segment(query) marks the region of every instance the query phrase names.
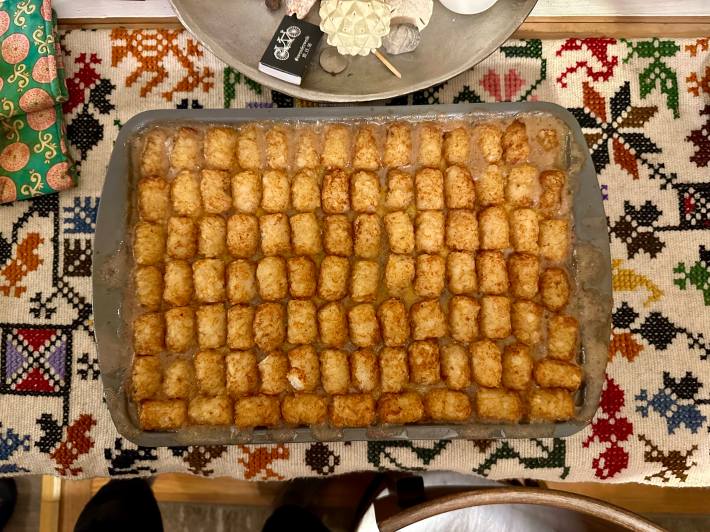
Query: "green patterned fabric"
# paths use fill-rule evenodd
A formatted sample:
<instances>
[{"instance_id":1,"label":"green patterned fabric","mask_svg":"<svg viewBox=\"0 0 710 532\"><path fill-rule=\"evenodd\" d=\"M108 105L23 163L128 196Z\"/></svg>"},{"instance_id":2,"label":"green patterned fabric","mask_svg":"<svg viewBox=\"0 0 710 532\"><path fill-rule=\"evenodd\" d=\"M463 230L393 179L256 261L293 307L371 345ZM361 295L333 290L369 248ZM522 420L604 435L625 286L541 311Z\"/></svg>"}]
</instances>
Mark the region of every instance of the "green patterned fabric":
<instances>
[{"instance_id":1,"label":"green patterned fabric","mask_svg":"<svg viewBox=\"0 0 710 532\"><path fill-rule=\"evenodd\" d=\"M67 152L61 104L69 99L56 31L56 16L52 10L50 0L25 0L18 2L0 2L0 203L30 198L63 190L75 186L76 178L74 166Z\"/></svg>"}]
</instances>

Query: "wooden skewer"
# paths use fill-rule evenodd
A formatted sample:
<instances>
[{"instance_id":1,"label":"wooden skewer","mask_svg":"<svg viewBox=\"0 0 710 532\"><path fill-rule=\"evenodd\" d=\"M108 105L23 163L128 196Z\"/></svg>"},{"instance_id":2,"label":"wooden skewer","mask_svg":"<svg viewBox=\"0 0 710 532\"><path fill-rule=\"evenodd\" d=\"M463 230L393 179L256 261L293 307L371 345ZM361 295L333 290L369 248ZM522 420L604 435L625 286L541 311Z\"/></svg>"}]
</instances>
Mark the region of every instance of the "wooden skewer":
<instances>
[{"instance_id":1,"label":"wooden skewer","mask_svg":"<svg viewBox=\"0 0 710 532\"><path fill-rule=\"evenodd\" d=\"M373 52L375 56L379 60L386 66L388 70L398 78L401 79L402 77L401 73L390 62L384 55L379 52L376 48Z\"/></svg>"}]
</instances>

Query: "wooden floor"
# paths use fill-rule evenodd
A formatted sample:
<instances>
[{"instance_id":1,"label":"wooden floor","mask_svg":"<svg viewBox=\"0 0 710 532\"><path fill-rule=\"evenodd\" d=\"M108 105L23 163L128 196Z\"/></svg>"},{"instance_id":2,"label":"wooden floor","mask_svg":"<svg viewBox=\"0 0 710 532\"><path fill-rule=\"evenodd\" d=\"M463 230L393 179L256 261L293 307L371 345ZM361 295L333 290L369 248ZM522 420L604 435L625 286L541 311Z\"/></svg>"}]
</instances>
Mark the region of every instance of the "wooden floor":
<instances>
[{"instance_id":1,"label":"wooden floor","mask_svg":"<svg viewBox=\"0 0 710 532\"><path fill-rule=\"evenodd\" d=\"M546 487L582 494L609 502L640 514L652 514L707 515L710 519L710 508L708 504L710 488L665 488L635 484L563 483L547 482ZM225 478L207 479L181 474L164 474L157 477L153 484L153 490L159 502L205 503L271 508L276 505L288 484L283 482L251 482ZM52 477L43 477L42 504L40 515L40 532L70 532L86 502L108 481L103 478L77 481L63 480ZM364 475L346 483L325 479L320 482L331 483L319 491L319 505L336 510L354 507L353 494L363 491L371 476Z\"/></svg>"}]
</instances>

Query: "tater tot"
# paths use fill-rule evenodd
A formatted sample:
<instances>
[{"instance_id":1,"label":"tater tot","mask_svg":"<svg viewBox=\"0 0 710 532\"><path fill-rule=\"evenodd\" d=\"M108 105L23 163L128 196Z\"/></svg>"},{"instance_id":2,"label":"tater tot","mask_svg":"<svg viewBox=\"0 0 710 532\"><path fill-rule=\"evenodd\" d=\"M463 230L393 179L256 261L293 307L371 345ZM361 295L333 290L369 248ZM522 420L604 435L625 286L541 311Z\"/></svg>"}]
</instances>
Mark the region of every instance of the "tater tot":
<instances>
[{"instance_id":1,"label":"tater tot","mask_svg":"<svg viewBox=\"0 0 710 532\"><path fill-rule=\"evenodd\" d=\"M284 309L282 305L277 303L263 303L256 308L253 324L254 340L258 347L265 351L271 351L281 346L285 339L286 333L285 328Z\"/></svg>"},{"instance_id":2,"label":"tater tot","mask_svg":"<svg viewBox=\"0 0 710 532\"><path fill-rule=\"evenodd\" d=\"M142 429L148 431L156 431L177 429L185 424L187 417L187 405L185 401L177 399L171 400L151 400L141 402L139 410L139 423Z\"/></svg>"},{"instance_id":3,"label":"tater tot","mask_svg":"<svg viewBox=\"0 0 710 532\"><path fill-rule=\"evenodd\" d=\"M240 212L252 214L256 213L262 201L262 179L256 170L245 170L235 174L231 180L231 188L233 205L234 209Z\"/></svg>"},{"instance_id":4,"label":"tater tot","mask_svg":"<svg viewBox=\"0 0 710 532\"><path fill-rule=\"evenodd\" d=\"M555 148L559 147L559 139L556 130L552 129L545 128L538 131L536 136L536 140L545 151L550 151Z\"/></svg>"},{"instance_id":5,"label":"tater tot","mask_svg":"<svg viewBox=\"0 0 710 532\"><path fill-rule=\"evenodd\" d=\"M415 183L416 205L417 209L422 210L430 210L443 209L445 205L444 196L444 179L440 170L431 168L422 168L415 173Z\"/></svg>"},{"instance_id":6,"label":"tater tot","mask_svg":"<svg viewBox=\"0 0 710 532\"><path fill-rule=\"evenodd\" d=\"M266 170L262 176L262 191L261 206L265 212L273 213L280 212L284 212L288 210L291 189L288 177L284 171L280 170Z\"/></svg>"},{"instance_id":7,"label":"tater tot","mask_svg":"<svg viewBox=\"0 0 710 532\"><path fill-rule=\"evenodd\" d=\"M341 347L348 341L348 331L347 318L345 310L339 303L329 303L320 308L318 312L318 320L320 340L324 345L332 347Z\"/></svg>"},{"instance_id":8,"label":"tater tot","mask_svg":"<svg viewBox=\"0 0 710 532\"><path fill-rule=\"evenodd\" d=\"M412 383L423 385L431 385L440 382L440 354L438 345L433 341L416 341L409 345L408 352L409 375Z\"/></svg>"},{"instance_id":9,"label":"tater tot","mask_svg":"<svg viewBox=\"0 0 710 532\"><path fill-rule=\"evenodd\" d=\"M311 212L292 215L289 220L290 224L293 249L294 253L301 255L315 255L321 252L321 241L320 226L315 214Z\"/></svg>"},{"instance_id":10,"label":"tater tot","mask_svg":"<svg viewBox=\"0 0 710 532\"><path fill-rule=\"evenodd\" d=\"M528 345L533 345L539 342L542 336L541 326L542 318L542 307L536 303L528 300L516 300L512 305L511 317L512 329L513 333L519 341Z\"/></svg>"},{"instance_id":11,"label":"tater tot","mask_svg":"<svg viewBox=\"0 0 710 532\"><path fill-rule=\"evenodd\" d=\"M392 253L406 254L413 253L415 244L414 227L408 213L401 211L397 211L385 215L385 227L387 232L390 249Z\"/></svg>"},{"instance_id":12,"label":"tater tot","mask_svg":"<svg viewBox=\"0 0 710 532\"><path fill-rule=\"evenodd\" d=\"M296 173L291 183L291 202L294 209L300 212L312 212L321 207L321 193L317 174L312 168L303 169Z\"/></svg>"},{"instance_id":13,"label":"tater tot","mask_svg":"<svg viewBox=\"0 0 710 532\"><path fill-rule=\"evenodd\" d=\"M330 215L324 217L323 244L326 253L346 257L352 255L353 251L353 243L350 220L344 215Z\"/></svg>"},{"instance_id":14,"label":"tater tot","mask_svg":"<svg viewBox=\"0 0 710 532\"><path fill-rule=\"evenodd\" d=\"M404 393L388 393L383 395L378 399L377 406L377 415L381 423L386 424L398 424L415 423L421 420L424 416L424 407L421 398L417 392L406 392Z\"/></svg>"},{"instance_id":15,"label":"tater tot","mask_svg":"<svg viewBox=\"0 0 710 532\"><path fill-rule=\"evenodd\" d=\"M358 131L355 138L353 162L353 168L372 171L377 170L380 166L380 155L379 151L372 127L368 126L362 126Z\"/></svg>"},{"instance_id":16,"label":"tater tot","mask_svg":"<svg viewBox=\"0 0 710 532\"><path fill-rule=\"evenodd\" d=\"M375 420L375 402L373 397L369 394L359 394L337 395L333 397L330 407L330 420L332 425L337 428L344 427L366 427L373 424Z\"/></svg>"},{"instance_id":17,"label":"tater tot","mask_svg":"<svg viewBox=\"0 0 710 532\"><path fill-rule=\"evenodd\" d=\"M225 127L210 127L206 133L204 143L204 153L205 163L208 168L212 168L220 170L231 170L236 164L236 151L238 136L237 131L231 128Z\"/></svg>"},{"instance_id":18,"label":"tater tot","mask_svg":"<svg viewBox=\"0 0 710 532\"><path fill-rule=\"evenodd\" d=\"M306 300L294 300L288 301L287 307L287 338L289 343L294 344L309 344L315 342L318 334L317 328L316 309L315 305L312 301Z\"/></svg>"},{"instance_id":19,"label":"tater tot","mask_svg":"<svg viewBox=\"0 0 710 532\"><path fill-rule=\"evenodd\" d=\"M328 397L315 394L297 394L293 395L288 395L283 398L281 405L281 410L284 421L290 425L301 426L309 426L322 424L326 421L328 408Z\"/></svg>"},{"instance_id":20,"label":"tater tot","mask_svg":"<svg viewBox=\"0 0 710 532\"><path fill-rule=\"evenodd\" d=\"M234 398L255 393L259 386L257 360L256 355L251 351L234 351L229 353L225 356L226 370L226 388L229 395Z\"/></svg>"},{"instance_id":21,"label":"tater tot","mask_svg":"<svg viewBox=\"0 0 710 532\"><path fill-rule=\"evenodd\" d=\"M422 124L419 128L418 135L419 139L417 159L417 163L422 166L436 168L441 164L442 152L442 133L439 127L433 124ZM440 207L430 207L433 208L442 208Z\"/></svg>"},{"instance_id":22,"label":"tater tot","mask_svg":"<svg viewBox=\"0 0 710 532\"><path fill-rule=\"evenodd\" d=\"M381 303L378 309L378 316L382 334L383 341L386 346L404 346L409 336L409 326L407 316L407 309L401 300L395 298L391 298Z\"/></svg>"},{"instance_id":23,"label":"tater tot","mask_svg":"<svg viewBox=\"0 0 710 532\"><path fill-rule=\"evenodd\" d=\"M438 297L443 290L445 285L445 261L444 257L437 255L422 254L417 256L416 261L416 275L414 285L414 290L418 296L431 298Z\"/></svg>"},{"instance_id":24,"label":"tater tot","mask_svg":"<svg viewBox=\"0 0 710 532\"><path fill-rule=\"evenodd\" d=\"M544 220L540 222L539 237L540 255L548 260L560 262L566 259L569 252L569 224L567 220Z\"/></svg>"},{"instance_id":25,"label":"tater tot","mask_svg":"<svg viewBox=\"0 0 710 532\"><path fill-rule=\"evenodd\" d=\"M166 251L171 258L180 259L190 259L196 254L197 248L197 228L193 219L185 217L171 217L168 222L167 230Z\"/></svg>"},{"instance_id":26,"label":"tater tot","mask_svg":"<svg viewBox=\"0 0 710 532\"><path fill-rule=\"evenodd\" d=\"M347 353L344 351L327 349L320 352L320 369L321 381L324 391L330 395L337 394L347 393L350 385L350 373Z\"/></svg>"},{"instance_id":27,"label":"tater tot","mask_svg":"<svg viewBox=\"0 0 710 532\"><path fill-rule=\"evenodd\" d=\"M351 378L353 386L360 392L371 392L378 386L379 378L377 359L371 348L357 350L350 355L350 362Z\"/></svg>"},{"instance_id":28,"label":"tater tot","mask_svg":"<svg viewBox=\"0 0 710 532\"><path fill-rule=\"evenodd\" d=\"M450 209L473 209L475 206L475 189L472 177L468 169L462 166L454 165L447 168L445 172L445 192L446 206Z\"/></svg>"},{"instance_id":29,"label":"tater tot","mask_svg":"<svg viewBox=\"0 0 710 532\"><path fill-rule=\"evenodd\" d=\"M257 251L259 244L259 222L255 216L244 214L234 214L227 219L227 247L230 254L236 257L249 258L253 256Z\"/></svg>"},{"instance_id":30,"label":"tater tot","mask_svg":"<svg viewBox=\"0 0 710 532\"><path fill-rule=\"evenodd\" d=\"M225 390L226 377L224 356L220 352L212 350L201 350L196 353L193 360L196 382L200 393L209 396L215 396L223 394Z\"/></svg>"},{"instance_id":31,"label":"tater tot","mask_svg":"<svg viewBox=\"0 0 710 532\"><path fill-rule=\"evenodd\" d=\"M475 399L476 411L476 416L482 420L515 423L519 422L523 414L523 409L521 399L517 392L501 389L479 388L476 393Z\"/></svg>"},{"instance_id":32,"label":"tater tot","mask_svg":"<svg viewBox=\"0 0 710 532\"><path fill-rule=\"evenodd\" d=\"M575 364L566 361L544 358L536 363L534 369L534 377L537 384L544 388L563 388L571 391L575 391L580 387L582 380L582 372L580 367Z\"/></svg>"},{"instance_id":33,"label":"tater tot","mask_svg":"<svg viewBox=\"0 0 710 532\"><path fill-rule=\"evenodd\" d=\"M250 302L257 294L255 270L254 265L248 261L242 259L238 259L227 264L226 278L227 276L227 298L231 304L246 303Z\"/></svg>"},{"instance_id":34,"label":"tater tot","mask_svg":"<svg viewBox=\"0 0 710 532\"><path fill-rule=\"evenodd\" d=\"M297 142L295 160L295 164L296 168L301 169L305 168L314 169L320 165L320 157L318 147L318 140L316 134L309 129L303 129L298 131L296 136Z\"/></svg>"},{"instance_id":35,"label":"tater tot","mask_svg":"<svg viewBox=\"0 0 710 532\"><path fill-rule=\"evenodd\" d=\"M177 307L165 311L165 342L168 350L174 352L182 352L187 350L193 344L195 336L194 313L193 309L189 307Z\"/></svg>"},{"instance_id":36,"label":"tater tot","mask_svg":"<svg viewBox=\"0 0 710 532\"><path fill-rule=\"evenodd\" d=\"M479 225L480 243L480 248L485 250L504 249L510 247L508 218L506 211L503 207L497 206L493 206L480 211L478 221Z\"/></svg>"},{"instance_id":37,"label":"tater tot","mask_svg":"<svg viewBox=\"0 0 710 532\"><path fill-rule=\"evenodd\" d=\"M374 259L379 257L381 248L381 227L380 218L374 214L360 214L355 219L353 223L354 241L354 252L356 256L368 259Z\"/></svg>"},{"instance_id":38,"label":"tater tot","mask_svg":"<svg viewBox=\"0 0 710 532\"><path fill-rule=\"evenodd\" d=\"M193 388L194 378L194 371L192 362L184 359L175 359L165 367L163 382L163 392L165 396L171 399L177 399L190 397Z\"/></svg>"},{"instance_id":39,"label":"tater tot","mask_svg":"<svg viewBox=\"0 0 710 532\"><path fill-rule=\"evenodd\" d=\"M258 363L258 367L260 379L260 392L267 395L277 395L288 390L289 386L287 376L289 366L287 357L279 351L274 351L270 353Z\"/></svg>"},{"instance_id":40,"label":"tater tot","mask_svg":"<svg viewBox=\"0 0 710 532\"><path fill-rule=\"evenodd\" d=\"M136 268L134 276L136 300L142 306L150 310L157 310L160 306L162 300L163 288L163 276L160 270L154 266L144 266Z\"/></svg>"},{"instance_id":41,"label":"tater tot","mask_svg":"<svg viewBox=\"0 0 710 532\"><path fill-rule=\"evenodd\" d=\"M417 251L427 253L437 253L443 250L445 235L445 228L444 215L442 211L421 211L417 213L415 221L416 227L416 247Z\"/></svg>"},{"instance_id":42,"label":"tater tot","mask_svg":"<svg viewBox=\"0 0 710 532\"><path fill-rule=\"evenodd\" d=\"M285 258L270 256L260 260L256 269L256 276L259 294L262 299L266 301L276 301L285 298L288 292L287 270Z\"/></svg>"},{"instance_id":43,"label":"tater tot","mask_svg":"<svg viewBox=\"0 0 710 532\"><path fill-rule=\"evenodd\" d=\"M381 387L383 392L399 392L403 390L409 382L408 354L404 348L400 348L384 347L379 355L379 359L381 382Z\"/></svg>"},{"instance_id":44,"label":"tater tot","mask_svg":"<svg viewBox=\"0 0 710 532\"><path fill-rule=\"evenodd\" d=\"M453 252L448 254L447 259L447 280L449 291L453 294L466 294L473 293L477 288L477 280L474 253Z\"/></svg>"},{"instance_id":45,"label":"tater tot","mask_svg":"<svg viewBox=\"0 0 710 532\"><path fill-rule=\"evenodd\" d=\"M446 222L446 244L449 249L459 251L475 251L479 246L478 223L475 213L471 210L449 210Z\"/></svg>"},{"instance_id":46,"label":"tater tot","mask_svg":"<svg viewBox=\"0 0 710 532\"><path fill-rule=\"evenodd\" d=\"M355 346L362 347L369 347L374 345L379 341L380 337L379 325L377 320L374 306L370 304L360 304L348 310L348 321L351 341Z\"/></svg>"},{"instance_id":47,"label":"tater tot","mask_svg":"<svg viewBox=\"0 0 710 532\"><path fill-rule=\"evenodd\" d=\"M573 395L567 391L562 389L534 389L529 396L528 415L531 421L561 421L573 418L575 413L575 409Z\"/></svg>"},{"instance_id":48,"label":"tater tot","mask_svg":"<svg viewBox=\"0 0 710 532\"><path fill-rule=\"evenodd\" d=\"M478 316L480 309L480 304L474 299L464 296L453 296L449 302L449 330L452 337L456 340L462 342L469 342L475 339L478 335Z\"/></svg>"},{"instance_id":49,"label":"tater tot","mask_svg":"<svg viewBox=\"0 0 710 532\"><path fill-rule=\"evenodd\" d=\"M140 355L148 355L157 354L163 350L165 329L163 315L158 312L142 314L133 320L133 344L135 352Z\"/></svg>"},{"instance_id":50,"label":"tater tot","mask_svg":"<svg viewBox=\"0 0 710 532\"><path fill-rule=\"evenodd\" d=\"M262 167L261 156L261 152L259 148L258 136L258 131L254 125L248 125L241 129L239 135L236 148L236 152L239 165L242 169L257 170Z\"/></svg>"},{"instance_id":51,"label":"tater tot","mask_svg":"<svg viewBox=\"0 0 710 532\"><path fill-rule=\"evenodd\" d=\"M153 397L160 391L162 380L161 365L160 358L156 356L136 356L133 361L131 377L131 382L132 396L135 401L139 401Z\"/></svg>"},{"instance_id":52,"label":"tater tot","mask_svg":"<svg viewBox=\"0 0 710 532\"><path fill-rule=\"evenodd\" d=\"M193 262L193 282L196 300L205 303L214 303L225 299L225 267L224 262L220 259L201 259Z\"/></svg>"},{"instance_id":53,"label":"tater tot","mask_svg":"<svg viewBox=\"0 0 710 532\"><path fill-rule=\"evenodd\" d=\"M509 204L518 207L528 207L532 206L539 193L538 171L536 167L530 164L525 163L512 167L508 175L506 190L506 198Z\"/></svg>"},{"instance_id":54,"label":"tater tot","mask_svg":"<svg viewBox=\"0 0 710 532\"><path fill-rule=\"evenodd\" d=\"M361 170L355 172L352 177L351 184L351 200L352 210L356 212L363 212L372 213L376 211L379 204L380 194L379 183L379 179L377 175L368 171Z\"/></svg>"},{"instance_id":55,"label":"tater tot","mask_svg":"<svg viewBox=\"0 0 710 532\"><path fill-rule=\"evenodd\" d=\"M204 257L215 258L223 256L226 252L226 221L222 216L214 215L207 215L198 220L198 253Z\"/></svg>"},{"instance_id":56,"label":"tater tot","mask_svg":"<svg viewBox=\"0 0 710 532\"><path fill-rule=\"evenodd\" d=\"M562 199L567 179L565 174L560 170L546 170L540 174L539 180L542 187L542 192L540 196L539 207L544 214L551 217L559 213L562 203Z\"/></svg>"},{"instance_id":57,"label":"tater tot","mask_svg":"<svg viewBox=\"0 0 710 532\"><path fill-rule=\"evenodd\" d=\"M198 216L202 209L201 203L200 186L200 180L196 171L181 170L174 178L171 185L171 199L173 211L175 215L194 217Z\"/></svg>"},{"instance_id":58,"label":"tater tot","mask_svg":"<svg viewBox=\"0 0 710 532\"><path fill-rule=\"evenodd\" d=\"M289 253L291 248L290 241L290 233L289 220L287 215L283 213L263 215L259 218L259 227L261 239L261 248L264 255L280 255Z\"/></svg>"},{"instance_id":59,"label":"tater tot","mask_svg":"<svg viewBox=\"0 0 710 532\"><path fill-rule=\"evenodd\" d=\"M509 389L521 391L526 389L531 384L533 365L534 362L528 347L520 343L516 343L505 347L502 358L502 366L503 370L502 377L502 382L503 386Z\"/></svg>"},{"instance_id":60,"label":"tater tot","mask_svg":"<svg viewBox=\"0 0 710 532\"><path fill-rule=\"evenodd\" d=\"M227 212L232 207L231 189L231 180L227 172L219 170L203 169L201 173L200 188L202 202L205 212L210 213L219 214Z\"/></svg>"},{"instance_id":61,"label":"tater tot","mask_svg":"<svg viewBox=\"0 0 710 532\"><path fill-rule=\"evenodd\" d=\"M509 282L505 259L503 253L499 251L481 251L477 254L476 265L478 276L478 285L480 292L486 294L501 295L507 293L509 286Z\"/></svg>"},{"instance_id":62,"label":"tater tot","mask_svg":"<svg viewBox=\"0 0 710 532\"><path fill-rule=\"evenodd\" d=\"M463 422L470 418L472 411L471 400L464 392L445 389L432 389L425 394L424 399L425 410L428 416L434 421Z\"/></svg>"},{"instance_id":63,"label":"tater tot","mask_svg":"<svg viewBox=\"0 0 710 532\"><path fill-rule=\"evenodd\" d=\"M549 310L554 311L558 311L562 309L567 305L570 295L570 284L566 272L560 268L548 268L542 274L540 278L540 285L541 299L544 306Z\"/></svg>"},{"instance_id":64,"label":"tater tot","mask_svg":"<svg viewBox=\"0 0 710 532\"><path fill-rule=\"evenodd\" d=\"M415 275L415 262L413 257L404 255L389 254L385 270L385 284L388 290L391 294L398 295L404 294L412 285Z\"/></svg>"},{"instance_id":65,"label":"tater tot","mask_svg":"<svg viewBox=\"0 0 710 532\"><path fill-rule=\"evenodd\" d=\"M352 300L356 302L372 302L376 299L379 280L379 264L374 261L357 260L353 265L350 286L350 292Z\"/></svg>"},{"instance_id":66,"label":"tater tot","mask_svg":"<svg viewBox=\"0 0 710 532\"><path fill-rule=\"evenodd\" d=\"M579 325L576 319L570 316L560 315L554 315L548 320L547 339L547 353L549 357L557 359L568 360L572 359L576 354L577 341Z\"/></svg>"},{"instance_id":67,"label":"tater tot","mask_svg":"<svg viewBox=\"0 0 710 532\"><path fill-rule=\"evenodd\" d=\"M171 167L177 170L193 170L197 169L201 161L202 141L199 133L196 129L188 127L180 127L175 136L172 149L170 156L170 163Z\"/></svg>"},{"instance_id":68,"label":"tater tot","mask_svg":"<svg viewBox=\"0 0 710 532\"><path fill-rule=\"evenodd\" d=\"M508 260L508 270L511 288L511 294L515 297L525 299L531 299L536 296L538 291L539 268L539 260L537 256L523 253L513 253Z\"/></svg>"},{"instance_id":69,"label":"tater tot","mask_svg":"<svg viewBox=\"0 0 710 532\"><path fill-rule=\"evenodd\" d=\"M133 246L133 253L136 264L141 265L154 265L162 262L165 252L166 242L165 231L163 227L159 225L147 222L138 222L135 227Z\"/></svg>"},{"instance_id":70,"label":"tater tot","mask_svg":"<svg viewBox=\"0 0 710 532\"><path fill-rule=\"evenodd\" d=\"M227 425L231 424L232 416L232 405L230 399L226 396L207 397L203 396L198 396L191 399L188 406L188 416L192 424L201 425Z\"/></svg>"},{"instance_id":71,"label":"tater tot","mask_svg":"<svg viewBox=\"0 0 710 532\"><path fill-rule=\"evenodd\" d=\"M446 319L438 299L428 300L418 302L411 307L410 314L412 337L416 340L423 340L429 338L438 338L446 335L447 331Z\"/></svg>"},{"instance_id":72,"label":"tater tot","mask_svg":"<svg viewBox=\"0 0 710 532\"><path fill-rule=\"evenodd\" d=\"M280 406L278 397L262 395L257 395L236 399L234 407L234 425L238 428L269 427L275 426L279 423L280 417Z\"/></svg>"},{"instance_id":73,"label":"tater tot","mask_svg":"<svg viewBox=\"0 0 710 532\"><path fill-rule=\"evenodd\" d=\"M328 171L324 176L321 193L321 203L323 211L328 214L341 214L346 212L350 209L349 186L349 176L344 170L336 168Z\"/></svg>"},{"instance_id":74,"label":"tater tot","mask_svg":"<svg viewBox=\"0 0 710 532\"><path fill-rule=\"evenodd\" d=\"M283 128L278 126L268 130L265 135L266 153L266 162L269 168L283 170L287 169L289 161L287 131Z\"/></svg>"},{"instance_id":75,"label":"tater tot","mask_svg":"<svg viewBox=\"0 0 710 532\"><path fill-rule=\"evenodd\" d=\"M492 339L500 339L505 338L511 334L510 300L504 296L483 296L480 301L481 305L480 320L479 326L482 336Z\"/></svg>"},{"instance_id":76,"label":"tater tot","mask_svg":"<svg viewBox=\"0 0 710 532\"><path fill-rule=\"evenodd\" d=\"M351 134L350 130L347 126L340 124L332 124L325 127L322 155L322 164L327 168L345 168L350 164L351 156Z\"/></svg>"},{"instance_id":77,"label":"tater tot","mask_svg":"<svg viewBox=\"0 0 710 532\"><path fill-rule=\"evenodd\" d=\"M505 189L506 179L499 166L493 164L488 166L480 176L475 180L475 192L478 203L481 207L504 204L505 198Z\"/></svg>"},{"instance_id":78,"label":"tater tot","mask_svg":"<svg viewBox=\"0 0 710 532\"><path fill-rule=\"evenodd\" d=\"M346 258L329 255L322 260L320 267L318 286L318 293L321 298L327 301L335 301L344 298L347 293L349 274L349 262Z\"/></svg>"},{"instance_id":79,"label":"tater tot","mask_svg":"<svg viewBox=\"0 0 710 532\"><path fill-rule=\"evenodd\" d=\"M168 217L170 199L169 195L170 191L170 185L164 178L156 176L142 177L138 182L137 187L138 206L141 219L150 222L160 222L164 220Z\"/></svg>"},{"instance_id":80,"label":"tater tot","mask_svg":"<svg viewBox=\"0 0 710 532\"><path fill-rule=\"evenodd\" d=\"M289 290L292 297L297 298L312 298L316 291L317 281L316 267L313 261L307 257L293 257L288 259L287 263Z\"/></svg>"},{"instance_id":81,"label":"tater tot","mask_svg":"<svg viewBox=\"0 0 710 532\"><path fill-rule=\"evenodd\" d=\"M501 142L502 132L498 126L493 124L482 124L475 127L474 133L478 138L478 146L482 154L485 161L489 163L495 163L499 162L503 154L503 150Z\"/></svg>"},{"instance_id":82,"label":"tater tot","mask_svg":"<svg viewBox=\"0 0 710 532\"><path fill-rule=\"evenodd\" d=\"M387 129L384 153L384 164L388 167L397 167L406 166L411 163L412 151L412 145L411 130L409 125L405 123L393 123Z\"/></svg>"},{"instance_id":83,"label":"tater tot","mask_svg":"<svg viewBox=\"0 0 710 532\"><path fill-rule=\"evenodd\" d=\"M502 354L500 349L492 340L485 339L470 344L472 375L474 381L480 386L493 388L501 386L502 372Z\"/></svg>"},{"instance_id":84,"label":"tater tot","mask_svg":"<svg viewBox=\"0 0 710 532\"><path fill-rule=\"evenodd\" d=\"M504 131L501 139L501 143L503 150L503 157L506 163L510 164L514 164L522 162L526 160L529 154L529 144L527 134L526 124L518 120L514 120Z\"/></svg>"},{"instance_id":85,"label":"tater tot","mask_svg":"<svg viewBox=\"0 0 710 532\"><path fill-rule=\"evenodd\" d=\"M510 218L510 235L513 248L518 252L537 254L539 250L538 242L539 232L538 214L532 209L523 208L512 211Z\"/></svg>"},{"instance_id":86,"label":"tater tot","mask_svg":"<svg viewBox=\"0 0 710 532\"><path fill-rule=\"evenodd\" d=\"M469 131L461 126L444 134L443 145L444 158L447 164L460 164L464 165L468 163L470 154L470 138Z\"/></svg>"},{"instance_id":87,"label":"tater tot","mask_svg":"<svg viewBox=\"0 0 710 532\"><path fill-rule=\"evenodd\" d=\"M223 304L213 304L211 305L202 305L196 309L196 317L198 341L198 345L202 348L217 348L225 345L227 333L227 322L225 310Z\"/></svg>"},{"instance_id":88,"label":"tater tot","mask_svg":"<svg viewBox=\"0 0 710 532\"><path fill-rule=\"evenodd\" d=\"M185 261L167 261L165 265L163 300L168 304L174 306L184 306L189 304L192 298L193 290L192 269L189 263Z\"/></svg>"},{"instance_id":89,"label":"tater tot","mask_svg":"<svg viewBox=\"0 0 710 532\"><path fill-rule=\"evenodd\" d=\"M303 345L290 350L287 354L289 362L289 370L287 374L287 378L292 388L297 391L312 391L320 384L320 378L319 359L315 349L312 345Z\"/></svg>"},{"instance_id":90,"label":"tater tot","mask_svg":"<svg viewBox=\"0 0 710 532\"><path fill-rule=\"evenodd\" d=\"M385 200L386 207L390 209L398 209L402 210L406 209L413 204L414 196L414 182L411 174L398 169L391 169L387 175L387 190Z\"/></svg>"},{"instance_id":91,"label":"tater tot","mask_svg":"<svg viewBox=\"0 0 710 532\"><path fill-rule=\"evenodd\" d=\"M441 350L441 371L442 377L446 384L450 389L459 390L466 388L471 384L471 366L468 353L464 347L458 344L450 344L445 346Z\"/></svg>"},{"instance_id":92,"label":"tater tot","mask_svg":"<svg viewBox=\"0 0 710 532\"><path fill-rule=\"evenodd\" d=\"M154 175L161 176L166 174L167 170L166 143L168 136L167 132L162 129L153 129L145 135L145 140L140 159L141 175L145 177Z\"/></svg>"}]
</instances>

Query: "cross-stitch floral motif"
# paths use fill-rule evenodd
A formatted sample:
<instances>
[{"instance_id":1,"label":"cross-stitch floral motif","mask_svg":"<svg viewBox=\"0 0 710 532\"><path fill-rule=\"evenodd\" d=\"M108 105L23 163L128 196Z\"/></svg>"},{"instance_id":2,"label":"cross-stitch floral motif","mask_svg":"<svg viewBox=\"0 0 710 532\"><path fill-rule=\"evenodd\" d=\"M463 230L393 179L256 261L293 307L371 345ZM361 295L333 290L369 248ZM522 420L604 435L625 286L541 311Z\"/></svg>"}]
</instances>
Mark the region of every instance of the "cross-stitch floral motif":
<instances>
[{"instance_id":1,"label":"cross-stitch floral motif","mask_svg":"<svg viewBox=\"0 0 710 532\"><path fill-rule=\"evenodd\" d=\"M587 78L593 81L607 81L613 76L614 70L618 65L619 57L610 53L609 48L617 44L616 38L586 38L584 39L572 38L565 41L556 53L556 57L561 57L567 52L584 50L588 52L594 60L591 65L589 60L580 60L569 66L556 78L561 87L568 87L568 82L567 78L574 73L583 70Z\"/></svg>"},{"instance_id":2,"label":"cross-stitch floral motif","mask_svg":"<svg viewBox=\"0 0 710 532\"><path fill-rule=\"evenodd\" d=\"M676 430L683 426L695 434L702 427L707 420L706 416L701 413L699 405L710 404L710 399L698 396L703 385L691 372L687 372L682 378L673 378L669 372L663 372L663 385L651 397L646 389L641 389L639 394L634 398L637 402L636 411L641 413L642 417L649 417L651 410L665 420L669 434L674 434Z\"/></svg>"},{"instance_id":3,"label":"cross-stitch floral motif","mask_svg":"<svg viewBox=\"0 0 710 532\"><path fill-rule=\"evenodd\" d=\"M667 63L665 59L675 57L680 49L679 45L673 41L655 38L649 41L634 41L622 40L628 47L628 54L623 63L627 63L634 57L641 59L650 59L645 69L640 72L638 78L640 89L640 96L643 100L656 88L665 96L668 109L672 110L675 118L680 117L679 106L679 96L677 74Z\"/></svg>"},{"instance_id":4,"label":"cross-stitch floral motif","mask_svg":"<svg viewBox=\"0 0 710 532\"><path fill-rule=\"evenodd\" d=\"M695 149L695 153L690 157L690 161L694 163L699 167L708 167L710 164L710 103L700 110L699 115L707 117L704 123L697 129L692 130L686 139L694 145Z\"/></svg>"},{"instance_id":5,"label":"cross-stitch floral motif","mask_svg":"<svg viewBox=\"0 0 710 532\"><path fill-rule=\"evenodd\" d=\"M710 249L702 244L699 249L699 260L694 263L690 268L686 269L685 263L681 262L673 269L674 273L679 274L673 281L676 286L683 290L693 287L702 293L704 304L710 307Z\"/></svg>"}]
</instances>

